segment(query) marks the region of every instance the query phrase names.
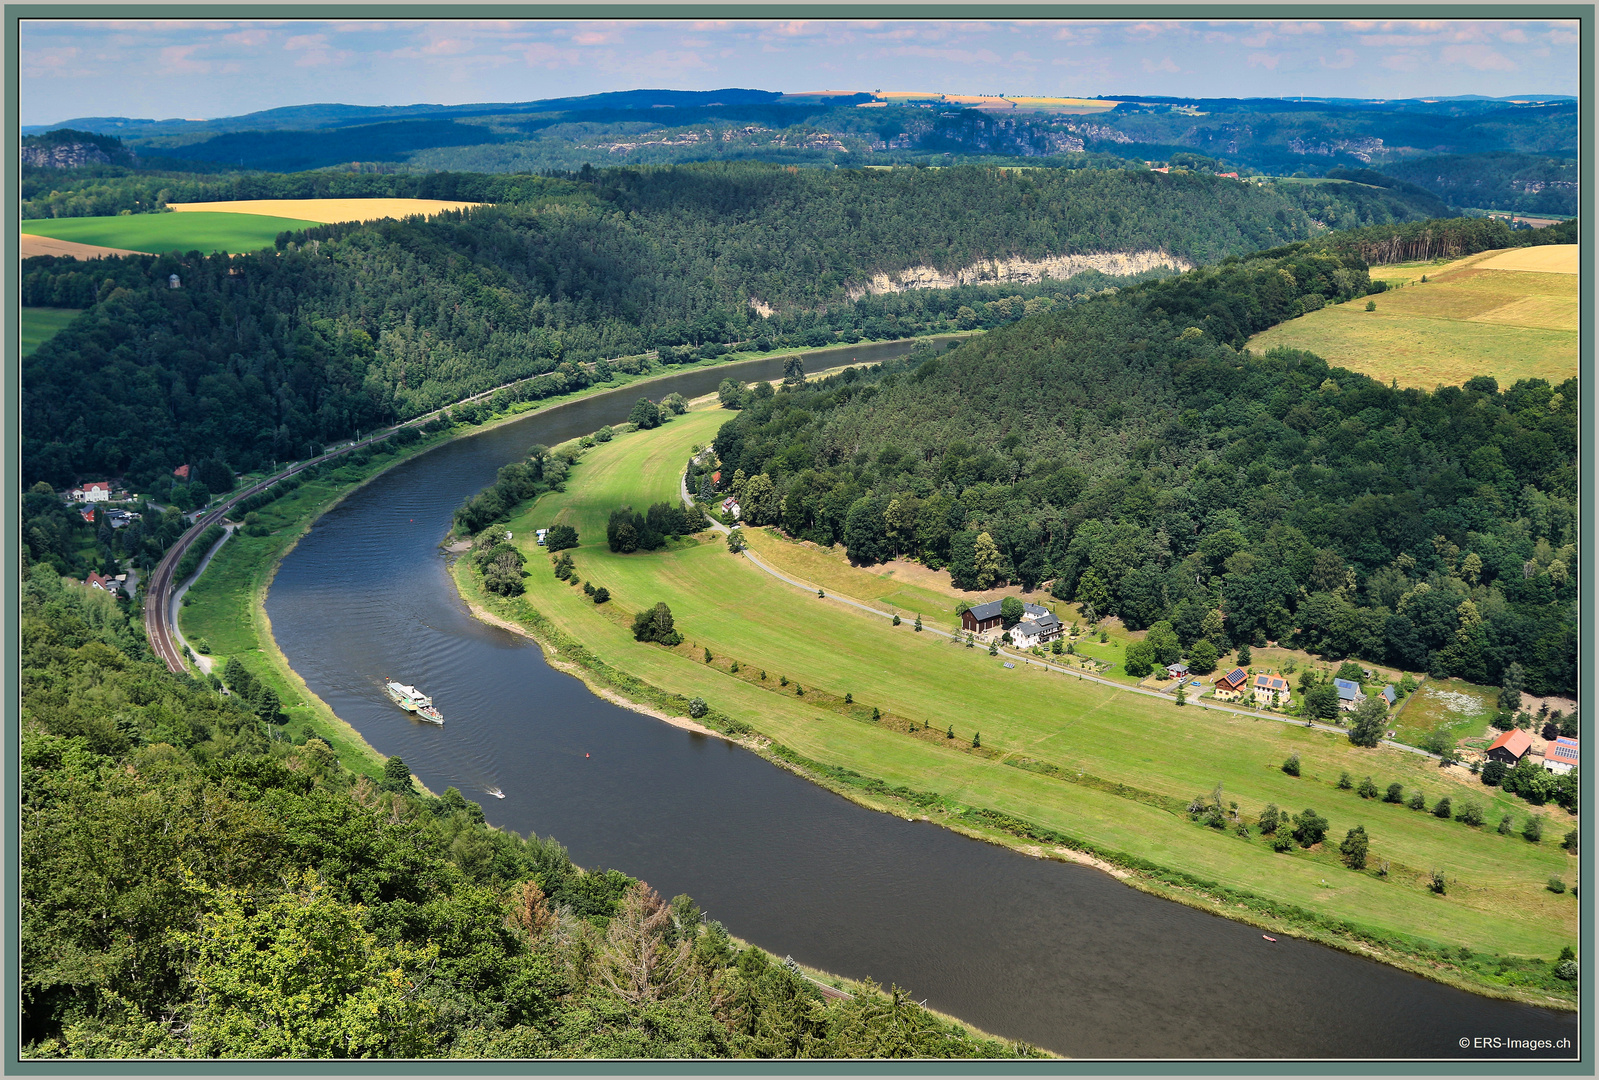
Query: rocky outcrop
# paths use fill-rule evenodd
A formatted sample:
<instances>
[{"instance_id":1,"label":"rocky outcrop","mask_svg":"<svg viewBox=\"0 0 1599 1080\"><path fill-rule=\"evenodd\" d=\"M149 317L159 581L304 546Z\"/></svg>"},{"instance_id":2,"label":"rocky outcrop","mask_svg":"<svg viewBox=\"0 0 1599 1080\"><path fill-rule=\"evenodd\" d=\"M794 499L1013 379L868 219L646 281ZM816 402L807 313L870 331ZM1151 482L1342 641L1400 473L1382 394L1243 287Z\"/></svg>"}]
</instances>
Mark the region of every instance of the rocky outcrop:
<instances>
[{"instance_id":1,"label":"rocky outcrop","mask_svg":"<svg viewBox=\"0 0 1599 1080\"><path fill-rule=\"evenodd\" d=\"M1160 268L1187 271L1195 266L1190 260L1161 251L1147 250L1134 252L1110 252L1052 257L1036 260L1016 258L983 260L949 274L924 266L912 267L894 274L878 273L866 284L853 286L848 292L852 300L871 294L893 293L922 288L948 288L976 284L999 284L1034 283L1047 278L1062 280L1092 269L1113 276L1129 276Z\"/></svg>"},{"instance_id":2,"label":"rocky outcrop","mask_svg":"<svg viewBox=\"0 0 1599 1080\"><path fill-rule=\"evenodd\" d=\"M22 164L38 167L61 168L73 168L91 164L112 164L112 159L105 151L94 145L82 143L62 143L64 144L23 146L20 151Z\"/></svg>"}]
</instances>

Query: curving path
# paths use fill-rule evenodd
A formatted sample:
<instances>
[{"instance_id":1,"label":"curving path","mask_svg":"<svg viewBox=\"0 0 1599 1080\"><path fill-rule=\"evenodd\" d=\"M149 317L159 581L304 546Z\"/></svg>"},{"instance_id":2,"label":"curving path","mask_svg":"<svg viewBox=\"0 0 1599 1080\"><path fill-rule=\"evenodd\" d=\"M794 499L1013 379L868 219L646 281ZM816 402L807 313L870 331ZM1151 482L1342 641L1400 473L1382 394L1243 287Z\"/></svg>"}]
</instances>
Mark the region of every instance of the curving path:
<instances>
[{"instance_id":1,"label":"curving path","mask_svg":"<svg viewBox=\"0 0 1599 1080\"><path fill-rule=\"evenodd\" d=\"M814 583L808 583L789 576L756 555L746 547L741 554L760 569L784 582L807 592L823 592L822 598L871 614L890 619L895 615L848 597L827 593ZM1053 664L1027 654L1016 653L1001 646L998 655L1047 670L1075 676L1080 680L1090 681L1118 690L1168 700L1164 693L1139 687L1130 687L1099 676ZM1278 715L1257 709L1240 708L1220 703L1201 703L1197 707L1307 727L1348 736L1345 728ZM1384 739L1382 745L1437 760L1439 755L1395 741ZM955 640L956 634L924 625L923 631ZM680 479L680 491L684 501L693 504L687 489L686 472ZM731 528L713 519L709 519L713 529L725 535L731 533Z\"/></svg>"}]
</instances>

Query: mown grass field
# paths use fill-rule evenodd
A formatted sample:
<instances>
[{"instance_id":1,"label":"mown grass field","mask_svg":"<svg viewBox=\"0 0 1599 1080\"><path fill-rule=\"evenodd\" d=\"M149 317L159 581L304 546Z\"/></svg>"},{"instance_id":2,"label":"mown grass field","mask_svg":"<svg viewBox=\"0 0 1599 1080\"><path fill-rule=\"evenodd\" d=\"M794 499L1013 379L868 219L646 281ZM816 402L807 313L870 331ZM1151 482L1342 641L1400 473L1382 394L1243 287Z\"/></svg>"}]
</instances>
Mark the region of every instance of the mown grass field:
<instances>
[{"instance_id":1,"label":"mown grass field","mask_svg":"<svg viewBox=\"0 0 1599 1080\"><path fill-rule=\"evenodd\" d=\"M788 586L728 551L721 537L703 534L654 553L609 553L603 527L612 507L673 500L691 445L708 442L726 415L714 409L690 413L653 432L630 433L586 452L564 493L547 495L507 525L520 538L557 522L577 526L582 544L571 552L580 577L609 588L614 600L596 607L581 590L552 577L548 556L528 541L528 603L611 665L673 693L697 697L810 758L1031 821L1162 865L1416 941L1549 958L1576 940L1577 904L1543 888L1551 874L1574 880L1578 861L1557 846L1574 819L1550 807L1542 845L1491 829L1507 811L1519 826L1532 809L1457 770L1441 771L1429 760L1393 749L1361 750L1342 737L1289 724L1165 702L1025 666L1009 670L981 649L965 649ZM1331 842L1313 851L1275 854L1257 834L1248 840L1191 823L1182 808L1217 785L1251 823L1268 801L1293 813L1312 806L1332 821ZM1429 807L1443 795L1479 802L1490 824L1481 830L1336 788L1344 772L1425 792ZM676 650L632 640L631 614L659 601L668 603L686 640ZM1332 848L1357 823L1371 834L1371 870L1348 871ZM1423 884L1434 868L1444 869L1450 884L1442 897ZM1290 753L1301 756L1304 775L1290 778L1279 768ZM874 705L887 715L872 723Z\"/></svg>"},{"instance_id":2,"label":"mown grass field","mask_svg":"<svg viewBox=\"0 0 1599 1080\"><path fill-rule=\"evenodd\" d=\"M1375 267L1371 275L1389 283L1389 291L1373 297L1377 310L1366 312L1366 298L1331 306L1271 328L1252 338L1249 347L1258 352L1282 346L1311 351L1335 365L1388 381L1430 390L1439 385L1459 385L1475 375L1491 375L1504 387L1524 378L1539 377L1556 384L1577 375L1579 292L1572 245L1554 245L1539 248L1486 252L1457 260Z\"/></svg>"},{"instance_id":3,"label":"mown grass field","mask_svg":"<svg viewBox=\"0 0 1599 1080\"><path fill-rule=\"evenodd\" d=\"M19 329L21 356L26 357L32 354L37 348L81 314L81 309L34 307L23 306L19 310Z\"/></svg>"},{"instance_id":4,"label":"mown grass field","mask_svg":"<svg viewBox=\"0 0 1599 1080\"><path fill-rule=\"evenodd\" d=\"M235 213L165 213L116 216L27 220L19 224L20 232L74 242L152 253L198 250L207 253L219 251L238 253L272 247L279 232L317 227L318 222L300 219Z\"/></svg>"}]
</instances>

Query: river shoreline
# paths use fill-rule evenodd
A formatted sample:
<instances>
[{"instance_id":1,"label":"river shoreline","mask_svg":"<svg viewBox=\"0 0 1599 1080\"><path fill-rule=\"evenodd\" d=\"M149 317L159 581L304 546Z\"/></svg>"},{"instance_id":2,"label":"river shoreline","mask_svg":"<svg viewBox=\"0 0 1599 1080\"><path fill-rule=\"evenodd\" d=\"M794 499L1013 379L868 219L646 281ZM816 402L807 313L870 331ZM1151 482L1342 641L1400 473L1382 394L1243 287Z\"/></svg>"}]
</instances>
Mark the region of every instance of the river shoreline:
<instances>
[{"instance_id":1,"label":"river shoreline","mask_svg":"<svg viewBox=\"0 0 1599 1080\"><path fill-rule=\"evenodd\" d=\"M1207 898L1202 890L1175 886L1068 846L1015 836L997 829L978 828L893 797L883 797L837 780L772 750L771 741L758 737L738 738L635 699L594 672L561 656L561 648L525 626L512 624L468 598L456 580L457 597L478 620L501 627L538 643L545 653L545 662L563 673L576 676L597 697L697 734L714 735L750 749L763 759L868 809L909 820L926 821L971 838L981 839L1032 857L1090 865L1141 891L1241 923L1319 943L1485 997L1567 1011L1575 1009L1568 1001L1473 983L1441 965L1340 935L1260 916L1232 905L1227 899ZM292 671L272 635L270 621L265 619L264 600L278 567L322 514L399 463L445 445L597 393L592 388L452 433L400 457L349 487L306 518L294 542L278 553L264 586L252 597L252 607L263 614L259 627L275 658ZM672 371L637 381L640 385L679 375L683 371ZM306 688L306 698L330 709ZM306 686L296 673L297 686Z\"/></svg>"}]
</instances>

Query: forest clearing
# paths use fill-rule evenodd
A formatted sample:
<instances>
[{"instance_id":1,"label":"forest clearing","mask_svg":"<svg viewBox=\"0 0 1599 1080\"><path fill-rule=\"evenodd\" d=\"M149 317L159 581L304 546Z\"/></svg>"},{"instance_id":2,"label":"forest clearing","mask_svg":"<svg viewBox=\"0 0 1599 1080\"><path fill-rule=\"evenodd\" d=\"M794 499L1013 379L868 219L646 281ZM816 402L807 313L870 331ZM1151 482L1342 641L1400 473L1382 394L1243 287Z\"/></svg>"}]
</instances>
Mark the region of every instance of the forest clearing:
<instances>
[{"instance_id":1,"label":"forest clearing","mask_svg":"<svg viewBox=\"0 0 1599 1080\"><path fill-rule=\"evenodd\" d=\"M1485 252L1455 260L1373 267L1372 278L1388 282L1389 291L1367 298L1329 306L1273 327L1250 338L1250 347L1258 352L1283 347L1312 351L1334 365L1367 374L1380 381L1430 390L1439 385L1460 385L1475 376L1489 375L1506 387L1523 378L1545 378L1555 385L1577 374L1579 310L1576 245L1552 245Z\"/></svg>"},{"instance_id":2,"label":"forest clearing","mask_svg":"<svg viewBox=\"0 0 1599 1080\"><path fill-rule=\"evenodd\" d=\"M1248 883L1254 895L1356 922L1376 940L1438 943L1522 955L1551 955L1576 934L1576 906L1543 888L1550 875L1573 876L1577 861L1558 847L1447 820L1337 787L1341 773L1424 792L1428 807L1443 796L1479 804L1491 826L1508 812L1518 823L1531 808L1459 770L1439 770L1432 760L1393 749L1361 750L1339 736L1279 722L1160 701L1024 665L1007 671L995 657L850 609L800 591L729 553L721 538L706 534L675 540L656 552L611 553L604 540L607 517L617 506L675 502L681 467L695 444L706 444L729 414L715 408L691 411L656 430L626 434L586 451L563 492L545 495L504 524L527 559L526 598L503 601L485 592L463 557L454 576L468 599L508 618L537 614L605 664L671 693L696 698L815 761L1042 825L1206 880ZM1289 855L1273 852L1268 839L1192 824L1183 809L1220 783L1223 806L1236 800L1244 825L1255 820L1268 802L1295 814L1309 805L1331 818L1331 838L1360 823L1372 837L1371 870L1344 869L1331 843ZM570 584L549 573L549 557L533 543L534 529L570 523L580 535ZM674 649L634 641L631 616L660 602L668 604L685 641ZM1565 811L1543 807L1552 841L1571 826ZM1453 882L1444 898L1429 892L1424 879L1440 866ZM609 589L612 601L598 605L574 585L582 580ZM1292 778L1279 767L1297 753L1304 773Z\"/></svg>"}]
</instances>

